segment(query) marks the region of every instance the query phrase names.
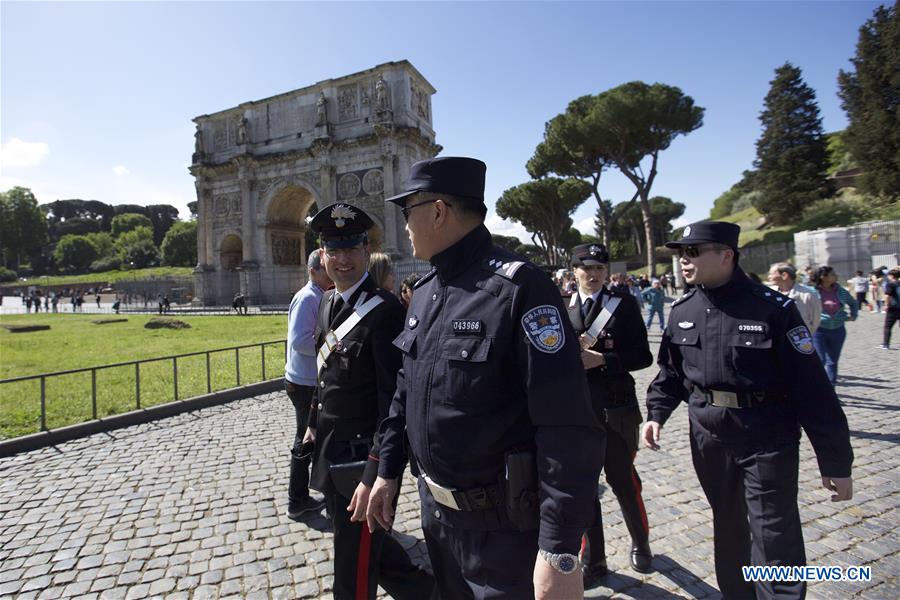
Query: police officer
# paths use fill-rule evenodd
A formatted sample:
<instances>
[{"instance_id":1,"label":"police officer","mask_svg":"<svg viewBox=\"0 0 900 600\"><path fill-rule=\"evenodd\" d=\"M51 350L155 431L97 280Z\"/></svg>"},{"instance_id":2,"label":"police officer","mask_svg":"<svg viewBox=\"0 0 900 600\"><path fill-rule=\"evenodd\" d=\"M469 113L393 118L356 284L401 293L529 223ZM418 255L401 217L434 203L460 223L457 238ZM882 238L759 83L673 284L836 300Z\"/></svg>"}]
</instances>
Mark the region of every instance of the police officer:
<instances>
[{"instance_id":1,"label":"police officer","mask_svg":"<svg viewBox=\"0 0 900 600\"><path fill-rule=\"evenodd\" d=\"M334 598L339 599L375 598L378 583L393 597L419 600L429 597L433 589L433 578L412 564L397 540L383 530L371 532L364 522L369 492L377 472L377 442L374 438L378 424L386 415L395 389L401 354L391 343L403 326L403 307L391 293L377 288L366 272L369 250L367 232L374 223L364 211L349 204L339 203L322 208L310 223L311 230L320 236L325 269L336 288L324 293L320 303L315 334L317 353L317 383L306 439L315 442L310 486L324 494L334 533Z\"/></svg>"},{"instance_id":2,"label":"police officer","mask_svg":"<svg viewBox=\"0 0 900 600\"><path fill-rule=\"evenodd\" d=\"M643 501L641 480L634 466L642 417L635 392L635 382L629 372L649 367L653 360L639 306L633 295L605 287L609 258L605 245L600 244L586 244L573 247L571 261L578 286L577 293L572 295L568 307L568 314L576 334L580 336L583 362L595 411L606 430L606 446L604 466L606 478L620 505L625 523L631 537L630 563L633 569L642 573L650 572L652 555L649 545L649 525ZM607 573L607 569L601 507L598 500L595 511L595 523L585 534L582 552L586 588L592 586Z\"/></svg>"},{"instance_id":3,"label":"police officer","mask_svg":"<svg viewBox=\"0 0 900 600\"><path fill-rule=\"evenodd\" d=\"M739 226L722 222L705 222L685 227L682 239L666 243L677 250L685 281L696 286L675 302L661 344L658 359L660 370L647 392L648 417L641 434L646 445L657 450L661 428L681 400L689 404L690 440L694 467L713 512L716 576L724 598L803 598L806 583L785 581L749 583L742 578L742 565L805 565L805 555L797 501L800 427L805 431L815 450L824 488L833 491L832 501L852 498L851 466L853 457L846 418L816 354L810 334L791 298L749 280L737 263Z\"/></svg>"},{"instance_id":4,"label":"police officer","mask_svg":"<svg viewBox=\"0 0 900 600\"><path fill-rule=\"evenodd\" d=\"M531 264L494 245L484 223L484 162L469 158L446 157L414 163L405 193L387 200L402 207L415 256L430 261L434 268L417 283L403 331L393 343L403 351L403 367L389 417L383 422L379 472L368 506L370 525L390 526L400 473L405 457L404 434L408 434L409 448L418 470L424 535L442 598L571 598L583 595L583 583L577 555L583 531L591 524L603 449L603 433L590 404L578 342L565 314L559 293L547 276Z\"/></svg>"}]
</instances>

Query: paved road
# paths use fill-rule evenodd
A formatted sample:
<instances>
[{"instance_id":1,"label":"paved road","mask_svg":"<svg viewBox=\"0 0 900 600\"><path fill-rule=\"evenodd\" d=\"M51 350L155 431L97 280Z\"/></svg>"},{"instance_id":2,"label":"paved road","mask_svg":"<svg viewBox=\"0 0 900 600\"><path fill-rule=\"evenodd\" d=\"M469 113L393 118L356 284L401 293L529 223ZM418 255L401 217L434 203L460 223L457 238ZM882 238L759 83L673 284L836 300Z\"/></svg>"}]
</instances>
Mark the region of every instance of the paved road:
<instances>
[{"instance_id":1,"label":"paved road","mask_svg":"<svg viewBox=\"0 0 900 600\"><path fill-rule=\"evenodd\" d=\"M297 524L284 517L292 411L285 394L276 393L72 442L0 460L0 598L329 598L332 582L331 535L322 516ZM900 542L895 533L898 522L898 411L900 404L896 381L900 371L900 350L879 351L881 315L865 313L849 329L838 390L849 419L856 456L856 491L852 503L831 503L822 489L808 441L802 441L800 498L809 562L813 565L866 565L872 568L872 581L865 583L814 583L809 589L810 598L900 598ZM643 598L718 597L712 564L711 515L690 464L685 409L681 407L666 426L660 452L640 451L637 463L643 479L657 572L644 576L627 569L628 536L613 496L603 487L609 562L613 570L604 587L589 590L588 597ZM396 528L416 559L426 561L412 482L405 482ZM639 389L644 389L656 370L652 367L638 374Z\"/></svg>"}]
</instances>

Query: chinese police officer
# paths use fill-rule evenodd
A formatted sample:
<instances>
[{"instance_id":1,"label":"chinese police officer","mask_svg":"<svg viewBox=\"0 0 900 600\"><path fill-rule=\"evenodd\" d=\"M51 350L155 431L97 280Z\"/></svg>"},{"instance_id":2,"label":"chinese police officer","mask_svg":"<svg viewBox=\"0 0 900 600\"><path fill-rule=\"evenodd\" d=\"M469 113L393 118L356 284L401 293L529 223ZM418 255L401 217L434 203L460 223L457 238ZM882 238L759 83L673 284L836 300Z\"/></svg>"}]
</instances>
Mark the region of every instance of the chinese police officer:
<instances>
[{"instance_id":1,"label":"chinese police officer","mask_svg":"<svg viewBox=\"0 0 900 600\"><path fill-rule=\"evenodd\" d=\"M852 498L851 466L853 457L846 418L813 348L811 336L792 300L749 279L738 265L738 225L721 222L703 222L685 227L682 239L666 244L678 251L684 281L695 286L674 303L658 356L659 373L648 389L647 404L648 416L642 434L645 445L657 449L662 425L682 400L689 404L690 440L694 467L713 512L716 576L724 598L803 598L806 584L792 581L746 582L740 567L750 565L805 565L805 555L797 501L800 427L805 431L816 453L823 486L833 492L832 501Z\"/></svg>"},{"instance_id":2,"label":"chinese police officer","mask_svg":"<svg viewBox=\"0 0 900 600\"><path fill-rule=\"evenodd\" d=\"M400 352L391 343L403 327L403 306L391 293L377 288L366 272L369 250L367 232L375 223L363 210L343 202L322 208L309 224L312 231L320 236L325 270L336 288L324 293L320 303L315 334L317 354L317 384L306 439L316 442L310 486L324 494L334 533L334 579L333 594L336 599L375 599L378 583L393 597L414 600L428 599L433 589L433 578L413 564L398 541L383 530L371 531L364 522L369 493L377 473L377 439L375 435L379 422L386 416L395 389L397 372L400 367Z\"/></svg>"},{"instance_id":3,"label":"chinese police officer","mask_svg":"<svg viewBox=\"0 0 900 600\"><path fill-rule=\"evenodd\" d=\"M649 532L648 520L642 497L641 481L634 466L642 417L636 396L634 379L629 372L649 367L653 360L639 306L632 294L610 289L604 285L608 274L608 252L603 244L586 244L573 247L571 261L577 283L577 292L572 295L568 307L568 315L581 342L582 358L595 411L606 429L606 446L604 468L607 480L618 501L632 541L630 560L632 568L641 573L650 572L652 555L648 544ZM596 505L596 521L584 537L583 552L585 587L591 586L606 574L607 569L601 507Z\"/></svg>"},{"instance_id":4,"label":"chinese police officer","mask_svg":"<svg viewBox=\"0 0 900 600\"><path fill-rule=\"evenodd\" d=\"M578 344L557 290L548 277L531 264L495 246L484 223L484 163L475 159L448 157L418 162L412 167L406 192L388 200L402 207L415 256L430 261L434 269L417 282L404 329L393 343L403 352L403 366L389 417L383 422L378 477L368 503L370 523L390 527L400 471L406 458L405 434L412 460L418 467L423 530L440 595L447 598L580 598L584 590L578 556L583 531L592 524L603 449L603 433L591 406Z\"/></svg>"}]
</instances>

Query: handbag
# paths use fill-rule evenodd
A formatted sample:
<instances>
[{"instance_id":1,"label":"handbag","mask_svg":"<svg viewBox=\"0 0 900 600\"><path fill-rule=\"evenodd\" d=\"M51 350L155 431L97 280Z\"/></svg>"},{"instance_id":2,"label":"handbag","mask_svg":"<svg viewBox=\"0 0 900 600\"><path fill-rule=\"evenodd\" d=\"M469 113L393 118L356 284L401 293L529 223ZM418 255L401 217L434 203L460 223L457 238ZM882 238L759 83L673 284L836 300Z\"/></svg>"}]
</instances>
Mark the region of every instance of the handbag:
<instances>
[{"instance_id":1,"label":"handbag","mask_svg":"<svg viewBox=\"0 0 900 600\"><path fill-rule=\"evenodd\" d=\"M338 493L346 498L351 499L357 487L361 480L368 460L335 464L329 465L329 473L333 484Z\"/></svg>"}]
</instances>

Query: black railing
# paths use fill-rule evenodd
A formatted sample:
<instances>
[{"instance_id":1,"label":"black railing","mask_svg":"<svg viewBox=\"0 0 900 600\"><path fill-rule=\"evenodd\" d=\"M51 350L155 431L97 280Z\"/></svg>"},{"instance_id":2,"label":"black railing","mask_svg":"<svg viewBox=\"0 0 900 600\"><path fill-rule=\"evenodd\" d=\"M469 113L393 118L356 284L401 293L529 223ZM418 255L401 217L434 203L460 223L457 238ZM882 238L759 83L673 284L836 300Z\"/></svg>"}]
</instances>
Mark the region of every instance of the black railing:
<instances>
[{"instance_id":1,"label":"black railing","mask_svg":"<svg viewBox=\"0 0 900 600\"><path fill-rule=\"evenodd\" d=\"M49 431L47 424L47 381L59 377L90 373L91 379L91 420L98 420L98 397L97 372L105 370L134 366L134 389L135 409L139 411L142 407L141 373L143 365L171 361L172 394L170 398L174 401L187 399L179 397L179 359L194 357L205 356L205 386L207 395L213 392L213 379L212 356L216 354L234 352L234 387L228 384L223 387L216 387L216 391L241 386L241 372L242 350L259 348L259 353L261 381L268 381L266 346L281 346L280 361L286 356L286 339L266 342L222 348L133 361L114 363L92 367L17 377L0 380L0 393L12 384L40 380L40 431ZM4 415L0 414L0 423L6 426L12 425L4 419ZM270 379L275 379L284 375L278 368L278 375ZM19 399L20 402L28 403L28 399ZM245 365L249 359L244 356ZM195 394L187 397L194 397L202 394Z\"/></svg>"}]
</instances>

